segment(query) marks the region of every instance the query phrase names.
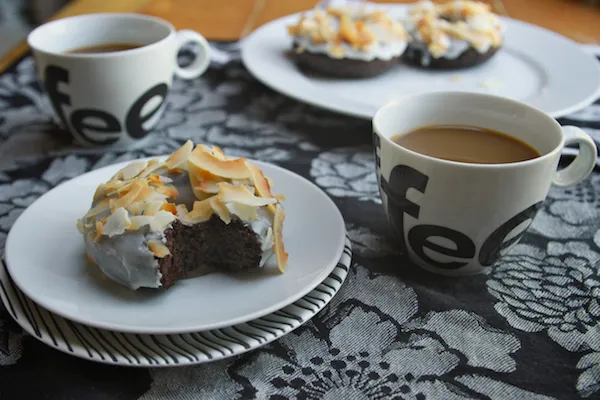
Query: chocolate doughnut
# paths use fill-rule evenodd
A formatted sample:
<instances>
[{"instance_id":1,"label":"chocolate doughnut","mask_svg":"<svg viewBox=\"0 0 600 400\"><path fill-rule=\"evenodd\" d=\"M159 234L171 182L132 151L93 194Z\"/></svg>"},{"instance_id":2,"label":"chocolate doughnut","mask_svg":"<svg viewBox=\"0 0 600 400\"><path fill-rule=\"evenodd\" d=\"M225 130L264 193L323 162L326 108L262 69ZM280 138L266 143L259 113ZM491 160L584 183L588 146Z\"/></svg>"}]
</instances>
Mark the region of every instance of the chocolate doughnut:
<instances>
[{"instance_id":1,"label":"chocolate doughnut","mask_svg":"<svg viewBox=\"0 0 600 400\"><path fill-rule=\"evenodd\" d=\"M405 26L411 37L408 47L402 57L402 61L417 67L434 69L459 69L471 67L485 63L497 54L503 43L502 31L503 29L497 16L490 11L488 5L480 2L465 0L461 0L440 4L435 4L427 0L418 3L411 8Z\"/></svg>"},{"instance_id":2,"label":"chocolate doughnut","mask_svg":"<svg viewBox=\"0 0 600 400\"><path fill-rule=\"evenodd\" d=\"M317 8L304 14L296 24L288 26L288 32L293 38L291 57L302 70L315 72L322 75L339 78L361 78L372 77L386 72L395 66L406 47L408 34L400 23L391 19L384 11L372 10L365 6L348 6L338 7Z\"/></svg>"},{"instance_id":3,"label":"chocolate doughnut","mask_svg":"<svg viewBox=\"0 0 600 400\"><path fill-rule=\"evenodd\" d=\"M217 271L231 272L261 268L273 257L281 273L286 269L287 257L282 240L283 220L285 216L279 197L271 193L269 181L258 167L242 158L226 157L218 147L196 146L190 140L165 161L156 159L132 161L107 182L99 185L93 197L91 208L76 224L83 237L88 258L109 278L133 290L140 288L166 288L189 275Z\"/></svg>"}]
</instances>

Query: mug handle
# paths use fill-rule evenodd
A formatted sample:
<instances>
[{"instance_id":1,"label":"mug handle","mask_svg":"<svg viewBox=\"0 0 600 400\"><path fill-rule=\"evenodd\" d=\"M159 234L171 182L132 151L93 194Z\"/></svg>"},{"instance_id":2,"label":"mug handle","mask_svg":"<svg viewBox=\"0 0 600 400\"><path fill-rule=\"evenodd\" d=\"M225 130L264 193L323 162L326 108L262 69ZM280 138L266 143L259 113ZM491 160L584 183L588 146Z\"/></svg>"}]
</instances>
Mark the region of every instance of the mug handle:
<instances>
[{"instance_id":1,"label":"mug handle","mask_svg":"<svg viewBox=\"0 0 600 400\"><path fill-rule=\"evenodd\" d=\"M191 30L181 30L176 32L177 47L179 52L184 44L191 42L195 43L200 46L201 51L196 56L193 62L189 65L185 67L182 67L177 64L175 67L175 74L182 79L193 79L198 77L204 73L210 65L211 55L210 47L207 41L203 36L196 32Z\"/></svg>"},{"instance_id":2,"label":"mug handle","mask_svg":"<svg viewBox=\"0 0 600 400\"><path fill-rule=\"evenodd\" d=\"M578 183L587 177L594 167L597 159L597 150L595 142L589 135L579 128L572 126L564 126L562 128L565 139L564 146L571 144L579 144L579 152L573 161L565 168L557 172L553 180L553 184L559 187L567 187Z\"/></svg>"}]
</instances>

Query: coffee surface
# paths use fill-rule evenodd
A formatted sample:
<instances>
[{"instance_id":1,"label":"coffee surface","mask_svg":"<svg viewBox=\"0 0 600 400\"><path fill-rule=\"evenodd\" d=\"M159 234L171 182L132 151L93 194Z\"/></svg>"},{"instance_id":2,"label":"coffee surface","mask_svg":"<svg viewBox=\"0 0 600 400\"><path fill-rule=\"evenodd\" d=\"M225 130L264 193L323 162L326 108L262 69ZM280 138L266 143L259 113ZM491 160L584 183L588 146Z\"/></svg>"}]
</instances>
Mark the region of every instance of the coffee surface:
<instances>
[{"instance_id":1,"label":"coffee surface","mask_svg":"<svg viewBox=\"0 0 600 400\"><path fill-rule=\"evenodd\" d=\"M72 49L65 52L71 54L92 54L99 53L118 52L138 48L143 46L143 45L131 43L106 43L92 46L88 46Z\"/></svg>"},{"instance_id":2,"label":"coffee surface","mask_svg":"<svg viewBox=\"0 0 600 400\"><path fill-rule=\"evenodd\" d=\"M503 133L479 127L456 125L435 125L423 127L392 137L393 141L401 146L418 153L437 158L453 161L482 164L494 164L518 162L535 158L541 155L536 150L526 143L518 139Z\"/></svg>"}]
</instances>

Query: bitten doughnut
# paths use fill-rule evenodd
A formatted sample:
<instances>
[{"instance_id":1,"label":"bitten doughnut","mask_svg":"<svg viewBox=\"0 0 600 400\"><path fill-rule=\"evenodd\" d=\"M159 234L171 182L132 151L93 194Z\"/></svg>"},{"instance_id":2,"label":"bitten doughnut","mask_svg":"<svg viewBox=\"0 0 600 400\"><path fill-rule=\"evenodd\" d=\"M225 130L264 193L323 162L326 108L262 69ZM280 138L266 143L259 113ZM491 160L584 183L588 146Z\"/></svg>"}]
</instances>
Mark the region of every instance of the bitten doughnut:
<instances>
[{"instance_id":1,"label":"bitten doughnut","mask_svg":"<svg viewBox=\"0 0 600 400\"><path fill-rule=\"evenodd\" d=\"M139 160L131 162L107 182L99 185L93 197L91 208L77 223L78 229L82 233L88 257L107 276L117 282L134 290L140 288L166 288L193 272L230 271L248 270L264 267L269 259L274 259L280 272L284 272L288 260L282 237L285 215L281 203L283 198L272 193L269 178L265 177L260 168L244 159L225 156L220 148L194 144L189 140L165 161L153 160Z\"/></svg>"}]
</instances>

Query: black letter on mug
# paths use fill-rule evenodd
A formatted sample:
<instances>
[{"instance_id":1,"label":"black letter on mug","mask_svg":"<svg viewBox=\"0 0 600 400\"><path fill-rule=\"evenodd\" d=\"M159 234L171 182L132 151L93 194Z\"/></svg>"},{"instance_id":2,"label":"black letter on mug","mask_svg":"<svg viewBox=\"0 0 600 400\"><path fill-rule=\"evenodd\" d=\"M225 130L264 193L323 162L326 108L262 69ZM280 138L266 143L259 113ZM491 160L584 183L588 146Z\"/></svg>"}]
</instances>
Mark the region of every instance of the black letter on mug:
<instances>
[{"instance_id":1,"label":"black letter on mug","mask_svg":"<svg viewBox=\"0 0 600 400\"><path fill-rule=\"evenodd\" d=\"M391 171L389 183L384 180L386 179L381 178L381 185L383 192L388 196L388 213L392 227L401 240L402 245L405 251L404 222L404 212L415 218L419 216L420 206L405 198L409 188L413 188L424 194L429 177L406 165L397 165Z\"/></svg>"},{"instance_id":2,"label":"black letter on mug","mask_svg":"<svg viewBox=\"0 0 600 400\"><path fill-rule=\"evenodd\" d=\"M518 241L529 226L536 213L542 204L542 201L541 201L531 206L506 222L493 232L484 243L481 248L479 256L479 261L482 266L490 266L496 261L499 256L501 251L510 246ZM518 233L509 239L505 241L506 236L526 220L530 220L528 224Z\"/></svg>"},{"instance_id":3,"label":"black letter on mug","mask_svg":"<svg viewBox=\"0 0 600 400\"><path fill-rule=\"evenodd\" d=\"M64 125L64 129L68 129L67 119L62 109L61 104L67 105L71 106L70 97L66 94L62 93L57 90L60 82L67 84L69 81L69 74L67 70L53 65L48 65L45 70L44 88L48 94L51 103L56 113L59 117Z\"/></svg>"},{"instance_id":4,"label":"black letter on mug","mask_svg":"<svg viewBox=\"0 0 600 400\"><path fill-rule=\"evenodd\" d=\"M71 124L74 130L86 140L92 143L100 145L105 145L114 143L119 140L119 135L108 135L104 138L100 139L90 135L85 130L89 130L102 133L118 133L121 129L119 122L115 117L101 110L84 109L72 112L71 117ZM95 118L100 120L105 123L103 126L95 125L86 122L86 118Z\"/></svg>"},{"instance_id":5,"label":"black letter on mug","mask_svg":"<svg viewBox=\"0 0 600 400\"><path fill-rule=\"evenodd\" d=\"M151 88L140 97L132 106L127 115L125 125L126 125L126 129L130 136L137 139L144 137L149 132L143 128L143 124L149 120L158 111L159 111L167 95L168 87L164 82ZM141 115L142 110L148 101L156 96L160 96L161 98L160 103L151 111L144 116Z\"/></svg>"},{"instance_id":6,"label":"black letter on mug","mask_svg":"<svg viewBox=\"0 0 600 400\"><path fill-rule=\"evenodd\" d=\"M419 225L413 227L409 232L408 237L408 241L415 254L428 263L439 268L450 269L456 269L467 265L467 262L442 262L434 260L425 254L425 248L444 255L452 257L470 259L475 255L476 248L471 239L462 233L446 227L430 225ZM448 239L456 244L456 249L445 247L428 240L431 237L442 237Z\"/></svg>"}]
</instances>

